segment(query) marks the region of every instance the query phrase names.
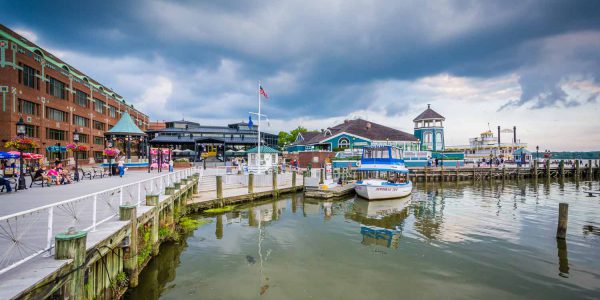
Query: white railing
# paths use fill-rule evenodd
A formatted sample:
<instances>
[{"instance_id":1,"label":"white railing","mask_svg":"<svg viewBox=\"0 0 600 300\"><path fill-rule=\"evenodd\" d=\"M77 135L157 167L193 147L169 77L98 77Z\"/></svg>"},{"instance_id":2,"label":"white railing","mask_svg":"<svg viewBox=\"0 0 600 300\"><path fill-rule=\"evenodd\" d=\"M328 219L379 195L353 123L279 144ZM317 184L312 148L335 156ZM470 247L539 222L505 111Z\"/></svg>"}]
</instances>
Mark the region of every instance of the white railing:
<instances>
[{"instance_id":1,"label":"white railing","mask_svg":"<svg viewBox=\"0 0 600 300\"><path fill-rule=\"evenodd\" d=\"M75 227L76 230L95 231L97 226L112 219L119 214L119 206L125 203L129 203L141 206L147 195L156 194L163 194L165 187L197 172L197 168L188 168L132 183L119 186L87 195L0 217L0 275L43 253L50 255L54 245L54 238L56 234L67 231L68 227Z\"/></svg>"}]
</instances>

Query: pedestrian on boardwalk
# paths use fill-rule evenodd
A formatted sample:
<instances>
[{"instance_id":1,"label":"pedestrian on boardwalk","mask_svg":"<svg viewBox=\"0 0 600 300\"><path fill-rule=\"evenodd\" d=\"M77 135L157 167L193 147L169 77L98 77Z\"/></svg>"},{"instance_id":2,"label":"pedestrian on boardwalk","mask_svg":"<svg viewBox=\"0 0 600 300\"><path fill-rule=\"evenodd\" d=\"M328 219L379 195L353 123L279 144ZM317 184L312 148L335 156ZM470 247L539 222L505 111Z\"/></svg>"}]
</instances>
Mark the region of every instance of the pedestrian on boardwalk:
<instances>
[{"instance_id":1,"label":"pedestrian on boardwalk","mask_svg":"<svg viewBox=\"0 0 600 300\"><path fill-rule=\"evenodd\" d=\"M118 164L119 176L122 178L124 174L124 170L125 166L124 158L123 156L119 159Z\"/></svg>"},{"instance_id":2,"label":"pedestrian on boardwalk","mask_svg":"<svg viewBox=\"0 0 600 300\"><path fill-rule=\"evenodd\" d=\"M169 161L169 172L173 172L174 170L174 162L171 158Z\"/></svg>"}]
</instances>

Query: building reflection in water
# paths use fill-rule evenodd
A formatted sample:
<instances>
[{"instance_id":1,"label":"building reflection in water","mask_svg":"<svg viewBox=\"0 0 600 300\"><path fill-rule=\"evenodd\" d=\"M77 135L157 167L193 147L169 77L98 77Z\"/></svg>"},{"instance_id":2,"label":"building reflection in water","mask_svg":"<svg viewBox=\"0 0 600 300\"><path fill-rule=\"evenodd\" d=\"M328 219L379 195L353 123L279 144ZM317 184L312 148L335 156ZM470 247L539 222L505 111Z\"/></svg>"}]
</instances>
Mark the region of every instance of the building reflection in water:
<instances>
[{"instance_id":1,"label":"building reflection in water","mask_svg":"<svg viewBox=\"0 0 600 300\"><path fill-rule=\"evenodd\" d=\"M397 248L405 220L409 216L408 206L410 202L410 198L402 198L389 200L371 201L357 197L355 199L351 210L346 213L346 217L361 224L360 232L362 236L362 245L377 245L387 247Z\"/></svg>"}]
</instances>

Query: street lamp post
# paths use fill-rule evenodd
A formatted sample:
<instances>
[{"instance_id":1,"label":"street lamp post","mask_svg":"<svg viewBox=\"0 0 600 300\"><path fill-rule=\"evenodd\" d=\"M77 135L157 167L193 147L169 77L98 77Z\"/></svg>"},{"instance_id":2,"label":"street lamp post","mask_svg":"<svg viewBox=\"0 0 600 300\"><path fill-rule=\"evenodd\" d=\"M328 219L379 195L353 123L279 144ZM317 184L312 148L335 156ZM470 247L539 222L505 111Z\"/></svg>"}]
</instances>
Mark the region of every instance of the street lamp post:
<instances>
[{"instance_id":1,"label":"street lamp post","mask_svg":"<svg viewBox=\"0 0 600 300\"><path fill-rule=\"evenodd\" d=\"M22 147L19 147L20 159L20 169L18 183L18 188L16 189L21 190L26 189L26 182L23 169L24 162L23 159L23 151ZM20 118L16 124L17 128L17 134L20 139L24 138L26 133L25 124L22 117L20 117Z\"/></svg>"},{"instance_id":2,"label":"street lamp post","mask_svg":"<svg viewBox=\"0 0 600 300\"><path fill-rule=\"evenodd\" d=\"M109 155L108 157L108 160L109 176L112 176L112 159ZM113 141L111 137L109 135L108 139L108 143L107 144L108 148L112 148L113 146Z\"/></svg>"},{"instance_id":3,"label":"street lamp post","mask_svg":"<svg viewBox=\"0 0 600 300\"><path fill-rule=\"evenodd\" d=\"M75 148L73 152L74 157L75 161L75 167L74 180L78 182L79 180L78 161L78 150L79 134L76 128L73 133L73 141L75 145Z\"/></svg>"},{"instance_id":4,"label":"street lamp post","mask_svg":"<svg viewBox=\"0 0 600 300\"><path fill-rule=\"evenodd\" d=\"M539 159L539 146L540 145L536 146L536 156L535 163L537 166Z\"/></svg>"}]
</instances>

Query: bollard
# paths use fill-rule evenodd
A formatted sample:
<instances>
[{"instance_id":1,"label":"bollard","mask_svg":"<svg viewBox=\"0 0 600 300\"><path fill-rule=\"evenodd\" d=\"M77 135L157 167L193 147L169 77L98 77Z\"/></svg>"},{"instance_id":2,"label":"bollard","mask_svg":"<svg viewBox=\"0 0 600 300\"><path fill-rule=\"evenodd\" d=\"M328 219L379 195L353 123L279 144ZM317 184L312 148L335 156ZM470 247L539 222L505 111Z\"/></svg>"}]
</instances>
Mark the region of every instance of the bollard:
<instances>
[{"instance_id":1,"label":"bollard","mask_svg":"<svg viewBox=\"0 0 600 300\"><path fill-rule=\"evenodd\" d=\"M294 171L292 173L292 187L293 191L296 191L296 181L297 173L298 172Z\"/></svg>"},{"instance_id":2,"label":"bollard","mask_svg":"<svg viewBox=\"0 0 600 300\"><path fill-rule=\"evenodd\" d=\"M173 186L167 186L169 187L165 187L165 195L173 195L175 191L175 187Z\"/></svg>"},{"instance_id":3,"label":"bollard","mask_svg":"<svg viewBox=\"0 0 600 300\"><path fill-rule=\"evenodd\" d=\"M254 180L254 174L252 173L251 172L248 176L248 194L252 195L253 194Z\"/></svg>"},{"instance_id":4,"label":"bollard","mask_svg":"<svg viewBox=\"0 0 600 300\"><path fill-rule=\"evenodd\" d=\"M181 187L181 182L176 182L172 185L174 185L174 189L177 190L179 190Z\"/></svg>"},{"instance_id":5,"label":"bollard","mask_svg":"<svg viewBox=\"0 0 600 300\"><path fill-rule=\"evenodd\" d=\"M556 237L560 239L565 239L566 237L567 228L568 214L568 204L566 203L559 203L559 210L558 221L557 232Z\"/></svg>"},{"instance_id":6,"label":"bollard","mask_svg":"<svg viewBox=\"0 0 600 300\"><path fill-rule=\"evenodd\" d=\"M156 206L158 203L159 199L159 195L146 195L146 206Z\"/></svg>"},{"instance_id":7,"label":"bollard","mask_svg":"<svg viewBox=\"0 0 600 300\"><path fill-rule=\"evenodd\" d=\"M222 199L223 197L222 179L222 176L218 175L220 176L216 176L216 195L218 199Z\"/></svg>"},{"instance_id":8,"label":"bollard","mask_svg":"<svg viewBox=\"0 0 600 300\"><path fill-rule=\"evenodd\" d=\"M69 259L73 259L73 270L70 275L70 278L65 285L64 294L65 299L84 299L84 283L86 248L87 231L75 231L75 228L71 227L68 232L60 233L55 236L55 259L60 260Z\"/></svg>"},{"instance_id":9,"label":"bollard","mask_svg":"<svg viewBox=\"0 0 600 300\"><path fill-rule=\"evenodd\" d=\"M125 248L124 259L124 270L127 274L129 279L129 287L136 287L138 284L138 251L137 246L138 240L137 235L138 231L137 224L137 209L136 205L132 205L128 203L119 207L119 221L125 221L130 220L130 227L129 246Z\"/></svg>"}]
</instances>

